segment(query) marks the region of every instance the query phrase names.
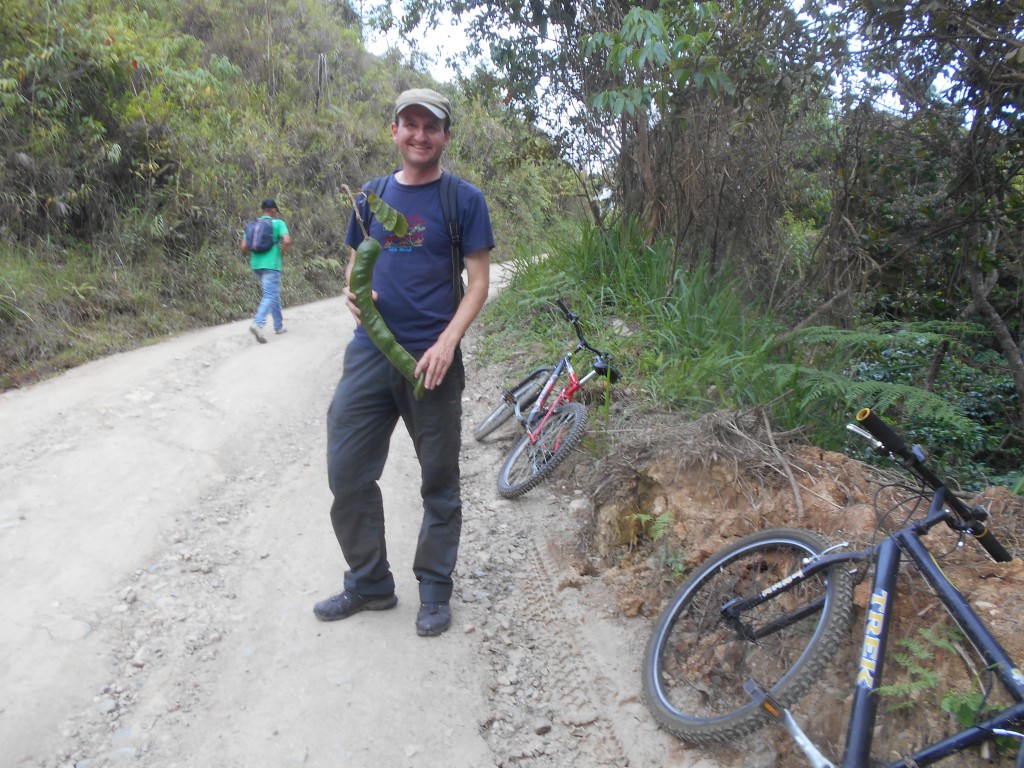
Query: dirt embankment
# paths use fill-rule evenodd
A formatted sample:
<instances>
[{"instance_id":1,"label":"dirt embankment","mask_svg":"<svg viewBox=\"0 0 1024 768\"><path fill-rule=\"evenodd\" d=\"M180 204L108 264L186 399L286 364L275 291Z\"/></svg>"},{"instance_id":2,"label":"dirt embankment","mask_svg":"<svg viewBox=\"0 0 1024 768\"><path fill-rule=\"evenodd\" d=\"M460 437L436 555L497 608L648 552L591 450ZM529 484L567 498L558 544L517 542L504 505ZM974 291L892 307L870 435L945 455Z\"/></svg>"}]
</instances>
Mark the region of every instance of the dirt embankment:
<instances>
[{"instance_id":1,"label":"dirt embankment","mask_svg":"<svg viewBox=\"0 0 1024 768\"><path fill-rule=\"evenodd\" d=\"M841 454L819 450L772 434L762 415L717 413L691 423L665 414L651 419L602 466L602 480L592 485L592 495L601 500L593 516L596 547L603 561L615 565L604 572L606 581L616 574L622 612L648 616L675 587L671 574L685 572L733 539L767 527L804 527L858 548L868 546L885 526L896 528L927 512L927 502L908 503L907 475L868 466ZM962 702L982 693L993 708L1011 703L920 576L908 565L901 571L900 588L873 756L890 762L963 727L956 717L968 717ZM1019 557L1024 543L1024 500L998 487L972 499L992 512L991 527L1018 559L997 565L971 540L959 547L957 537L943 526L934 530L928 540L945 571L1015 660L1024 658L1024 564ZM842 755L852 692L852 678L858 662L870 585L869 572L855 591L856 610L840 654L795 712L813 740L835 759ZM754 737L760 757L742 765L804 765L781 730ZM981 766L1012 759L1003 751L988 747L958 757L948 765ZM645 540L637 511L648 521L662 516L663 537L658 541Z\"/></svg>"}]
</instances>

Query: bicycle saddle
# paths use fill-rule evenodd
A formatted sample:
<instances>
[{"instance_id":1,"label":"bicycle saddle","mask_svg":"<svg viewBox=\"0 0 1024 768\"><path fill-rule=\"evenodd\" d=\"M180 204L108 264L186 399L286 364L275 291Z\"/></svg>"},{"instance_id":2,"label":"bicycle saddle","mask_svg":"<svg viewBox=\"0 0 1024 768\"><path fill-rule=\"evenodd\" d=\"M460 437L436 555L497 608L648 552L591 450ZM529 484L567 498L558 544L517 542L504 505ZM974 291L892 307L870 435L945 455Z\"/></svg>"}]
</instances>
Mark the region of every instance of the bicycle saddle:
<instances>
[{"instance_id":1,"label":"bicycle saddle","mask_svg":"<svg viewBox=\"0 0 1024 768\"><path fill-rule=\"evenodd\" d=\"M610 383L614 383L620 379L620 372L606 359L599 356L594 360L593 368L601 378L607 378Z\"/></svg>"}]
</instances>

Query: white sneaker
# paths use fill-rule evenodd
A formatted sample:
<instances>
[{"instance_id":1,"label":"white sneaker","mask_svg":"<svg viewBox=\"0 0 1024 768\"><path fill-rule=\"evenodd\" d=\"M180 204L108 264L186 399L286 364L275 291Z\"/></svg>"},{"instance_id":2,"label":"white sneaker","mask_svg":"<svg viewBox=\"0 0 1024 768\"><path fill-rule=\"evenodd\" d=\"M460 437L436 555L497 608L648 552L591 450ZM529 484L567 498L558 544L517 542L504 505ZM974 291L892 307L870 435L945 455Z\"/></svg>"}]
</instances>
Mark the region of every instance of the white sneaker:
<instances>
[{"instance_id":1,"label":"white sneaker","mask_svg":"<svg viewBox=\"0 0 1024 768\"><path fill-rule=\"evenodd\" d=\"M257 341L262 344L268 342L262 330L259 326L253 324L248 328Z\"/></svg>"},{"instance_id":2,"label":"white sneaker","mask_svg":"<svg viewBox=\"0 0 1024 768\"><path fill-rule=\"evenodd\" d=\"M279 329L275 329L275 334L282 334L286 333L288 329L285 327L283 327Z\"/></svg>"}]
</instances>

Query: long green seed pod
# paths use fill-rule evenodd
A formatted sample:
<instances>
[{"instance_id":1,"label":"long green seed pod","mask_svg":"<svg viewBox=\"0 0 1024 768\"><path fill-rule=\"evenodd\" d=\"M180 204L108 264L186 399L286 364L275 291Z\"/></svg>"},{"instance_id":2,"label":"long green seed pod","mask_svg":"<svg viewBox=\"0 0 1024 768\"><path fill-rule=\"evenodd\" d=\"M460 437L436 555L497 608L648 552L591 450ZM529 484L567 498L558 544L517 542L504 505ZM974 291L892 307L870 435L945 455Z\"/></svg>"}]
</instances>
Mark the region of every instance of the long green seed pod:
<instances>
[{"instance_id":1,"label":"long green seed pod","mask_svg":"<svg viewBox=\"0 0 1024 768\"><path fill-rule=\"evenodd\" d=\"M418 400L422 398L425 392L425 374L415 377L416 360L397 341L377 309L372 296L372 277L374 265L381 252L381 245L375 238L366 237L356 250L356 257L350 276L350 290L355 296L355 303L360 311L360 319L370 339L395 367L404 376L414 385L414 397Z\"/></svg>"}]
</instances>

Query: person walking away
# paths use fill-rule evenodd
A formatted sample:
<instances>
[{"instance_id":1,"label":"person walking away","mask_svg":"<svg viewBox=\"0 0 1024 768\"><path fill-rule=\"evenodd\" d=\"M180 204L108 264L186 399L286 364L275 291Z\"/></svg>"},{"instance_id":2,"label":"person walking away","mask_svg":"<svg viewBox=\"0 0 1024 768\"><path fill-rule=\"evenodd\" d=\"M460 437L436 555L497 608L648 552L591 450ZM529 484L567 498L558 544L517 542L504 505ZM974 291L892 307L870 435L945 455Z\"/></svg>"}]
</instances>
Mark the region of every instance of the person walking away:
<instances>
[{"instance_id":1,"label":"person walking away","mask_svg":"<svg viewBox=\"0 0 1024 768\"><path fill-rule=\"evenodd\" d=\"M276 202L272 197L262 200L260 217L248 226L240 241L240 251L250 255L250 266L260 283L262 294L261 299L249 329L257 341L262 344L267 342L264 330L267 314L271 315L275 333L280 334L287 332L283 322L280 297L280 289L284 255L291 246L292 240L285 222L281 218ZM251 243L253 225L264 220L269 221L272 241L268 248L262 249L262 243Z\"/></svg>"},{"instance_id":2,"label":"person walking away","mask_svg":"<svg viewBox=\"0 0 1024 768\"><path fill-rule=\"evenodd\" d=\"M314 605L314 614L322 621L341 620L361 611L390 609L396 605L395 582L388 559L382 494L378 484L388 455L390 438L400 417L411 437L421 469L422 520L412 567L418 583L420 603L415 625L419 636L438 636L452 624L450 604L462 522L459 457L461 442L462 394L466 380L459 343L486 301L493 233L484 194L476 187L443 171L439 162L450 141L452 108L447 98L430 89L411 89L398 95L390 133L401 159L401 168L380 180L380 198L405 216L410 226L406 236L398 237L369 214L369 234L383 245L371 281L377 308L397 340L417 359L416 375L425 374L425 396L416 401L412 385L375 346L360 323L354 294L346 288L347 307L358 323L345 352L342 375L327 414L327 459L329 484L332 492L331 522L347 565L343 591ZM446 219L441 190L455 182L458 230L462 237L454 244ZM351 248L346 273L348 281L363 234L355 215L351 216L345 243ZM464 264L467 282L463 296L460 276Z\"/></svg>"}]
</instances>

